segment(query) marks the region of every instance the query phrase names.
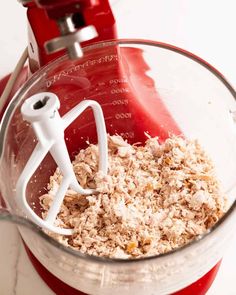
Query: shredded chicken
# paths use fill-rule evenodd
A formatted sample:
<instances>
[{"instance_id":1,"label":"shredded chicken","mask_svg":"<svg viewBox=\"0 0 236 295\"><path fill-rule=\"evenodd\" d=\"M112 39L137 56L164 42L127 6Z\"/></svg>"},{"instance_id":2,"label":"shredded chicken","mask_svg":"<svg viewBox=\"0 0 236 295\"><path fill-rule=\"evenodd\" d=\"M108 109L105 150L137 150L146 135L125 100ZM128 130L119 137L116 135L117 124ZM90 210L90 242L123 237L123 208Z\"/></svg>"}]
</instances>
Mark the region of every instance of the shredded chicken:
<instances>
[{"instance_id":1,"label":"shredded chicken","mask_svg":"<svg viewBox=\"0 0 236 295\"><path fill-rule=\"evenodd\" d=\"M121 136L108 136L109 158L109 171L107 176L98 170L98 159L99 155L97 145L90 144L86 149L80 151L72 164L79 183L85 188L96 188L97 194L86 196L80 195L71 189L67 191L64 201L56 221L57 225L64 228L71 228L75 230L72 236L62 236L52 233L48 233L61 243L87 254L115 258L121 258L125 259L156 255L170 251L186 244L205 232L210 228L222 217L226 210L226 198L222 192L214 171L214 167L212 162L197 142L177 137L172 137L166 140L163 144L159 144L158 138L150 138L146 141L145 146L135 145L129 145ZM41 197L41 203L44 210L43 217L45 218L62 179L59 169L52 175L48 187L48 193Z\"/></svg>"}]
</instances>

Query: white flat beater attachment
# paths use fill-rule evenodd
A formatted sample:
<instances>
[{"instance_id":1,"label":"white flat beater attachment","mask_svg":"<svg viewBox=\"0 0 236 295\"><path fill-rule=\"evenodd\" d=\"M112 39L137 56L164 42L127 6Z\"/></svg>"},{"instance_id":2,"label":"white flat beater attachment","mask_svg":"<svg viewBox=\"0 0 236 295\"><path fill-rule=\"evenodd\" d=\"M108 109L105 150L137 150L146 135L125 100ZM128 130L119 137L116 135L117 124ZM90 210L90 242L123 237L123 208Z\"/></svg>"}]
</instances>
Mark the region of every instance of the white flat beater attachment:
<instances>
[{"instance_id":1,"label":"white flat beater attachment","mask_svg":"<svg viewBox=\"0 0 236 295\"><path fill-rule=\"evenodd\" d=\"M98 138L99 156L99 169L106 175L108 167L108 158L107 137L105 123L102 110L100 106L96 101L90 100L84 100L72 109L61 118L58 111L60 104L59 99L55 94L48 92L42 92L31 97L24 102L21 108L21 112L24 119L31 123L37 137L38 142L35 148L18 180L16 187L16 197L18 204L25 214L36 224L43 228L59 234L70 235L73 233L73 229L64 229L54 225L57 215L58 214L66 192L69 187L80 194L87 195L95 193L95 189L85 189L81 187L76 178L64 139L64 131L86 108L91 107L94 114ZM63 179L53 200L45 220L38 216L29 205L26 199L26 188L29 181L36 170L48 152L50 152L63 175Z\"/></svg>"}]
</instances>

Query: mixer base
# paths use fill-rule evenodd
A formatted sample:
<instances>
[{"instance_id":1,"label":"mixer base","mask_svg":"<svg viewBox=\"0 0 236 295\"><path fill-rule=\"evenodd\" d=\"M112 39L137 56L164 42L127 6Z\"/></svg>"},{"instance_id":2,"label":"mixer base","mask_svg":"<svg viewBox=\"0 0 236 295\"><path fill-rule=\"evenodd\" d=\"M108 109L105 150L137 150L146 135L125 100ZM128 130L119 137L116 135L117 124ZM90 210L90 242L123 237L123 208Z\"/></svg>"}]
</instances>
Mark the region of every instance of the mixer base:
<instances>
[{"instance_id":1,"label":"mixer base","mask_svg":"<svg viewBox=\"0 0 236 295\"><path fill-rule=\"evenodd\" d=\"M31 262L38 273L44 281L56 295L87 295L75 289L64 283L53 275L37 260L29 249L25 246L26 251ZM219 262L206 274L202 278L185 288L171 295L205 295L208 290L212 284L215 278L219 268L221 262Z\"/></svg>"}]
</instances>

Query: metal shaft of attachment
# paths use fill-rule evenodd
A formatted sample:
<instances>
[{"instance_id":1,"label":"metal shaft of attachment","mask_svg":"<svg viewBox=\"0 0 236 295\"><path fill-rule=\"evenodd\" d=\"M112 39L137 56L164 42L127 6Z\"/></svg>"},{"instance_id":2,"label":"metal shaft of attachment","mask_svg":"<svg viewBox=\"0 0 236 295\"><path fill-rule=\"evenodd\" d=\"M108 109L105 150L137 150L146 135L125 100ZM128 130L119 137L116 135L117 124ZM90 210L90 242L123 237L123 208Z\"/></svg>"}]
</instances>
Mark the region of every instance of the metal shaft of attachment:
<instances>
[{"instance_id":1,"label":"metal shaft of attachment","mask_svg":"<svg viewBox=\"0 0 236 295\"><path fill-rule=\"evenodd\" d=\"M59 51L63 49L67 50L70 59L75 59L79 58L83 56L83 52L80 43L93 39L98 36L96 29L93 25L89 25L84 27L80 29L75 28L72 19L72 14L61 18L57 21L61 36L48 41L45 44L45 49L48 54Z\"/></svg>"},{"instance_id":2,"label":"metal shaft of attachment","mask_svg":"<svg viewBox=\"0 0 236 295\"><path fill-rule=\"evenodd\" d=\"M66 36L70 34L75 32L76 30L72 21L72 16L65 16L65 17L60 19L57 21L60 32L62 36ZM83 53L79 42L75 42L73 43L68 45L67 50L68 54L70 59L75 59L83 56Z\"/></svg>"}]
</instances>

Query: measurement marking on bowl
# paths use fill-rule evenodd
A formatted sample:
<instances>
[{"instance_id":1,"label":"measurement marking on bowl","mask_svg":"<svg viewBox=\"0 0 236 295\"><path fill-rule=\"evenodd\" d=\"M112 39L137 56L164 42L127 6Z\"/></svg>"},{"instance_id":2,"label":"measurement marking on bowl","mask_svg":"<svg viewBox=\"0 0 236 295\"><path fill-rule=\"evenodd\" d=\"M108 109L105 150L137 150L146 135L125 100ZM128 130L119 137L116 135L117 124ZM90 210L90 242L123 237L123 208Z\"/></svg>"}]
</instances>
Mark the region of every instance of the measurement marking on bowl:
<instances>
[{"instance_id":1,"label":"measurement marking on bowl","mask_svg":"<svg viewBox=\"0 0 236 295\"><path fill-rule=\"evenodd\" d=\"M111 94L116 94L125 93L129 93L130 92L128 88L123 87L121 88L115 88L111 90Z\"/></svg>"},{"instance_id":2,"label":"measurement marking on bowl","mask_svg":"<svg viewBox=\"0 0 236 295\"><path fill-rule=\"evenodd\" d=\"M116 113L115 115L115 119L119 120L120 119L129 119L133 116L132 115L129 111L128 113Z\"/></svg>"},{"instance_id":3,"label":"measurement marking on bowl","mask_svg":"<svg viewBox=\"0 0 236 295\"><path fill-rule=\"evenodd\" d=\"M128 83L128 82L127 78L116 78L118 79L113 79L109 80L109 84L112 84L110 85L115 84Z\"/></svg>"},{"instance_id":4,"label":"measurement marking on bowl","mask_svg":"<svg viewBox=\"0 0 236 295\"><path fill-rule=\"evenodd\" d=\"M114 106L119 105L128 105L129 103L128 99L116 99L118 100L114 100L110 103Z\"/></svg>"}]
</instances>

